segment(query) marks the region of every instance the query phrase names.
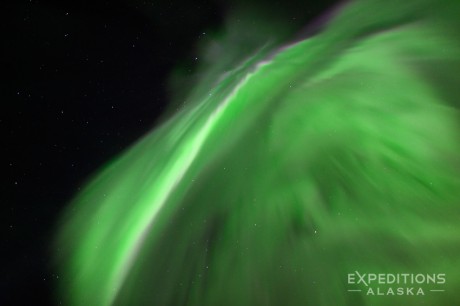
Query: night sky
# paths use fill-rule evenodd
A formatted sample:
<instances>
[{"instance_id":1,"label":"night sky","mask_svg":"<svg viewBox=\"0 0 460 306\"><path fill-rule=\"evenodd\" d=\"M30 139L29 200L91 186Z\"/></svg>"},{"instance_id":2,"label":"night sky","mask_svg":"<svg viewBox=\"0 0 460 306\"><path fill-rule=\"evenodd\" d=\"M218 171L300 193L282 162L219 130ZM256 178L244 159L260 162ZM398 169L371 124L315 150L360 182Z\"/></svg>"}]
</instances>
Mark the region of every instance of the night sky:
<instances>
[{"instance_id":1,"label":"night sky","mask_svg":"<svg viewBox=\"0 0 460 306\"><path fill-rule=\"evenodd\" d=\"M235 1L99 1L50 1L30 0L1 5L2 23L2 72L0 125L2 134L3 152L1 167L4 180L1 186L1 251L2 261L0 305L56 305L53 291L59 276L51 266L53 250L50 245L54 235L59 214L72 197L98 168L125 149L161 121L162 116L167 110L168 98L174 95L167 83L172 68L179 66L192 77L199 60L194 51L195 44L206 37L208 30L219 29L228 11L242 4ZM325 12L333 1L322 1L321 5L300 1L290 1L289 6L282 1L271 1L269 5L279 13L279 18L302 27Z\"/></svg>"}]
</instances>

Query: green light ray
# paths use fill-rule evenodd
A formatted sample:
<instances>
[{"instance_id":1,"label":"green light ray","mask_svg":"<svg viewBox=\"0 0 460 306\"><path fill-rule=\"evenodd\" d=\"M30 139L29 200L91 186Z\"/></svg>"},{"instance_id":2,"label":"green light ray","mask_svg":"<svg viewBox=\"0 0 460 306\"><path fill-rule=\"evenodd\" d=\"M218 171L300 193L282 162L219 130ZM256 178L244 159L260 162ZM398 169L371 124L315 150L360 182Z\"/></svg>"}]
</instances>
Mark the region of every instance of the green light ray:
<instances>
[{"instance_id":1,"label":"green light ray","mask_svg":"<svg viewBox=\"0 0 460 306\"><path fill-rule=\"evenodd\" d=\"M56 247L56 256L62 272L60 289L69 305L418 305L423 301L417 297L377 297L347 293L346 274L355 271L398 273L447 273L446 293L424 295L425 305L441 305L460 301L460 297L453 288L460 286L459 255L460 141L458 98L460 94L460 22L457 17L460 4L455 1L420 1L403 4L397 1L356 1L346 5L319 35L282 47L276 44L285 32L273 33L274 39L254 44L252 53L227 50L233 58L201 68L203 77L180 110L103 169L74 200L62 217ZM229 71L227 63L241 62ZM234 54L240 54L244 59L235 61ZM221 44L227 47L232 44L224 40Z\"/></svg>"}]
</instances>

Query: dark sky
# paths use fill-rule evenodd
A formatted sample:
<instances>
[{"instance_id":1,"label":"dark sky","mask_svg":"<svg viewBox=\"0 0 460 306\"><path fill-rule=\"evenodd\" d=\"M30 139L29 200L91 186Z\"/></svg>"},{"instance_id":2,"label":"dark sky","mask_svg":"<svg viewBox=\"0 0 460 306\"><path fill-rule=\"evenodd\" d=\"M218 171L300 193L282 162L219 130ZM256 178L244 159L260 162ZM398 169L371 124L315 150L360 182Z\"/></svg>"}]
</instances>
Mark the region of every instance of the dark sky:
<instances>
[{"instance_id":1,"label":"dark sky","mask_svg":"<svg viewBox=\"0 0 460 306\"><path fill-rule=\"evenodd\" d=\"M1 173L4 180L1 185L1 252L3 267L0 274L0 305L60 305L54 297L58 274L51 267L52 249L50 245L59 213L89 175L152 128L165 111L169 96L167 78L172 68L179 64L192 74L197 64L194 60L193 46L201 39L204 31L218 28L229 10L242 5L236 1L163 1L55 1L27 0L0 4L2 44L2 68L0 126L2 141ZM289 22L297 22L299 28L320 15L331 6L331 1L290 1L289 5L282 1L251 1L270 6Z\"/></svg>"}]
</instances>

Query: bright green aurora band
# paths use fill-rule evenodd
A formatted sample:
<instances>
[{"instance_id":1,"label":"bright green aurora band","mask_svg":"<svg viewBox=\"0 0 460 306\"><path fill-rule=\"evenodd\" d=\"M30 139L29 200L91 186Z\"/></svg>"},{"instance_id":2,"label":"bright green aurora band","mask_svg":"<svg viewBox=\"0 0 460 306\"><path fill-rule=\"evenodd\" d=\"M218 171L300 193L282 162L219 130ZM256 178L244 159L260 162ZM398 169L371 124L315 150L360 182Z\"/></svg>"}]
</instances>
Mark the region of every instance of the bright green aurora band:
<instances>
[{"instance_id":1,"label":"bright green aurora band","mask_svg":"<svg viewBox=\"0 0 460 306\"><path fill-rule=\"evenodd\" d=\"M257 45L237 62L225 58L225 54L236 55L244 45L221 40L222 57L216 56L217 41L210 45L207 55L210 63L201 68L202 76L180 109L126 152L105 167L76 198L61 218L58 238L54 247L60 271L59 287L65 305L194 305L198 306L309 305L319 306L362 305L460 305L460 115L460 0L362 1L347 3L320 33L307 39L280 47L281 30L265 29L240 31L243 36L259 31L274 39ZM371 295L364 284L350 284L348 274L354 273L445 274L445 283L373 284L375 291L410 287L423 288L424 295Z\"/></svg>"}]
</instances>

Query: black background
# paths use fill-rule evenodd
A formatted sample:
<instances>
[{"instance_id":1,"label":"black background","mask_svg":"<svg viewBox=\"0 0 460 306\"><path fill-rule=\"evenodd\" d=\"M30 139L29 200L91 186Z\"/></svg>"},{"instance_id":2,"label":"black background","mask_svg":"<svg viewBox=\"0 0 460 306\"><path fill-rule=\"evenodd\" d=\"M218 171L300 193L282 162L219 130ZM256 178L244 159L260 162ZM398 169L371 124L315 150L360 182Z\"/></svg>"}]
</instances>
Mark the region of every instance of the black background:
<instances>
[{"instance_id":1,"label":"black background","mask_svg":"<svg viewBox=\"0 0 460 306\"><path fill-rule=\"evenodd\" d=\"M2 156L0 168L3 180L0 193L1 213L1 246L2 267L0 282L0 305L64 305L53 290L60 276L51 266L52 249L50 245L55 231L59 213L88 177L105 162L126 148L154 126L165 111L169 95L166 77L179 62L191 76L196 66L194 46L208 29L215 29L222 25L227 12L243 5L244 1L138 1L51 1L29 0L1 4L2 67L0 124ZM300 28L321 15L332 6L332 1L295 1L250 1L254 4L271 7L284 22L294 22Z\"/></svg>"}]
</instances>

